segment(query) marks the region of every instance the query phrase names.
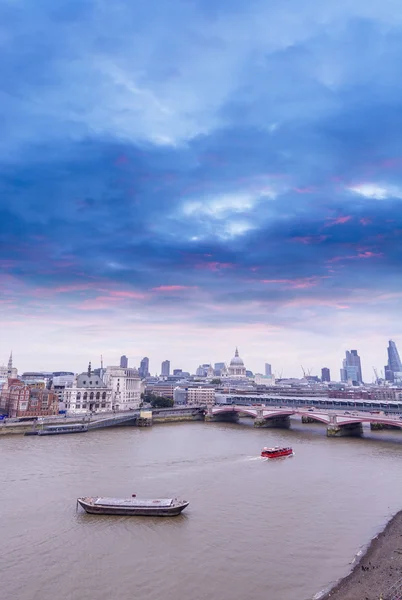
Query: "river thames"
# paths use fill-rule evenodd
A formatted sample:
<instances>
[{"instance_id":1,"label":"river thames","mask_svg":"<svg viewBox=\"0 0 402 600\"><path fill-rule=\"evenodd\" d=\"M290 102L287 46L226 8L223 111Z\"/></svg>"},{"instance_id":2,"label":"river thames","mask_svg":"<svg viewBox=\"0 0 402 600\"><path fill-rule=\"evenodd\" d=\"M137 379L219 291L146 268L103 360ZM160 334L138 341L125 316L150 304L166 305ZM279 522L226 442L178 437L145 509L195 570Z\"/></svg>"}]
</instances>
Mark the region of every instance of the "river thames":
<instances>
[{"instance_id":1,"label":"river thames","mask_svg":"<svg viewBox=\"0 0 402 600\"><path fill-rule=\"evenodd\" d=\"M372 433L368 439L328 439L321 425L303 425L292 420L292 430L255 429L247 425L192 423L159 425L142 429L131 427L95 431L79 435L39 437L7 436L0 440L2 463L0 479L1 517L1 597L5 600L112 600L184 600L310 600L318 592L347 573L354 557L402 506L402 433ZM182 497L191 503L181 516L172 518L98 517L76 511L76 497L88 495L129 496L134 493L142 497ZM293 445L295 457L270 461L258 458L263 445Z\"/></svg>"}]
</instances>

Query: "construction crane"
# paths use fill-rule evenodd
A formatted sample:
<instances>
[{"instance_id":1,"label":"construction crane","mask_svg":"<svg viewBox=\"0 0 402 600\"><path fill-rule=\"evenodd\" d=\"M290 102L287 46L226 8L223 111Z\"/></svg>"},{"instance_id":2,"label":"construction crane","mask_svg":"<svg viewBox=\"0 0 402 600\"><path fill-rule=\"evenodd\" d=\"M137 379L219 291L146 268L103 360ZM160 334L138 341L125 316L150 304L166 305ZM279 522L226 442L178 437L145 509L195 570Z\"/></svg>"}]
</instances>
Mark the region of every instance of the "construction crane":
<instances>
[{"instance_id":1,"label":"construction crane","mask_svg":"<svg viewBox=\"0 0 402 600\"><path fill-rule=\"evenodd\" d=\"M375 382L378 386L380 383L380 378L379 378L377 369L374 367L372 367L375 375Z\"/></svg>"}]
</instances>

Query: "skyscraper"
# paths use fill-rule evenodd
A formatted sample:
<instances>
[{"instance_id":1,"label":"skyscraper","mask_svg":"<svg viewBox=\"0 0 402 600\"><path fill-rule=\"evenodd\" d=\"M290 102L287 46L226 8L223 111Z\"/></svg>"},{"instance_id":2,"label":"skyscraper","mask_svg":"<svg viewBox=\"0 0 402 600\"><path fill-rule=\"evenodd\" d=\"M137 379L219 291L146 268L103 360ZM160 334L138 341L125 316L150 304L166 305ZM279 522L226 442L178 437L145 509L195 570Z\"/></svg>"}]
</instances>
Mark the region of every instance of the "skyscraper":
<instances>
[{"instance_id":1,"label":"skyscraper","mask_svg":"<svg viewBox=\"0 0 402 600\"><path fill-rule=\"evenodd\" d=\"M144 357L141 361L140 365L139 372L140 377L144 378L149 376L149 359L148 357Z\"/></svg>"},{"instance_id":2,"label":"skyscraper","mask_svg":"<svg viewBox=\"0 0 402 600\"><path fill-rule=\"evenodd\" d=\"M120 358L120 367L126 369L128 368L128 358L124 355L123 354Z\"/></svg>"},{"instance_id":3,"label":"skyscraper","mask_svg":"<svg viewBox=\"0 0 402 600\"><path fill-rule=\"evenodd\" d=\"M358 383L362 383L362 378L361 361L356 349L350 351L346 351L346 357L343 361L343 367L341 370L341 380L344 382L350 381Z\"/></svg>"},{"instance_id":4,"label":"skyscraper","mask_svg":"<svg viewBox=\"0 0 402 600\"><path fill-rule=\"evenodd\" d=\"M388 357L388 367L393 373L398 372L402 372L402 365L398 351L395 342L389 339L389 344L387 349Z\"/></svg>"},{"instance_id":5,"label":"skyscraper","mask_svg":"<svg viewBox=\"0 0 402 600\"><path fill-rule=\"evenodd\" d=\"M267 363L265 363L265 376L271 376L272 374L272 369L271 364Z\"/></svg>"},{"instance_id":6,"label":"skyscraper","mask_svg":"<svg viewBox=\"0 0 402 600\"><path fill-rule=\"evenodd\" d=\"M329 382L331 381L330 374L330 369L325 367L321 369L321 378L322 382Z\"/></svg>"},{"instance_id":7,"label":"skyscraper","mask_svg":"<svg viewBox=\"0 0 402 600\"><path fill-rule=\"evenodd\" d=\"M161 367L161 375L164 376L169 376L170 374L170 361L168 360L166 360L162 362Z\"/></svg>"}]
</instances>

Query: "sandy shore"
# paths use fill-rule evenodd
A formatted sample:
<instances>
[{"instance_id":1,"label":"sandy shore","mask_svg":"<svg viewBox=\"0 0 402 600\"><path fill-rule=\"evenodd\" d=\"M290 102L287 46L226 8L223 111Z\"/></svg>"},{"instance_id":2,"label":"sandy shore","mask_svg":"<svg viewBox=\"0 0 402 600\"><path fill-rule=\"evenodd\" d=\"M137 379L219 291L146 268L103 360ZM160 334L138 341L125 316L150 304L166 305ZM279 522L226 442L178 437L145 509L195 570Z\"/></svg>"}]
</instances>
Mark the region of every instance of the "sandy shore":
<instances>
[{"instance_id":1,"label":"sandy shore","mask_svg":"<svg viewBox=\"0 0 402 600\"><path fill-rule=\"evenodd\" d=\"M372 540L366 552L355 565L352 572L342 580L328 593L320 598L320 600L378 600L383 599L388 600L386 593L392 585L402 578L402 511L399 511L388 523L384 530Z\"/></svg>"}]
</instances>

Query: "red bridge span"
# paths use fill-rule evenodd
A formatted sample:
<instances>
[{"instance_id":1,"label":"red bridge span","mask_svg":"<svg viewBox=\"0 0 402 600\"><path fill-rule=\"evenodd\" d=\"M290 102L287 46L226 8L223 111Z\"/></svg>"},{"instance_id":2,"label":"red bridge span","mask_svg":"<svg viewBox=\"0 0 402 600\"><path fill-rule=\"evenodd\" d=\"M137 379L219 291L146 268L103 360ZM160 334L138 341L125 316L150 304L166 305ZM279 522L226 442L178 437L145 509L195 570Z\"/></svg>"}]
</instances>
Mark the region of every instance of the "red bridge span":
<instances>
[{"instance_id":1,"label":"red bridge span","mask_svg":"<svg viewBox=\"0 0 402 600\"><path fill-rule=\"evenodd\" d=\"M364 412L355 412L346 415L344 411L295 408L270 407L262 406L222 405L215 405L208 408L205 415L206 421L232 421L237 422L240 416L245 416L253 418L255 427L271 427L286 428L290 427L290 416L300 416L303 422L320 422L327 425L327 436L352 436L361 435L363 428L363 423L369 423L372 429L402 428L402 417L398 415L376 414Z\"/></svg>"}]
</instances>

